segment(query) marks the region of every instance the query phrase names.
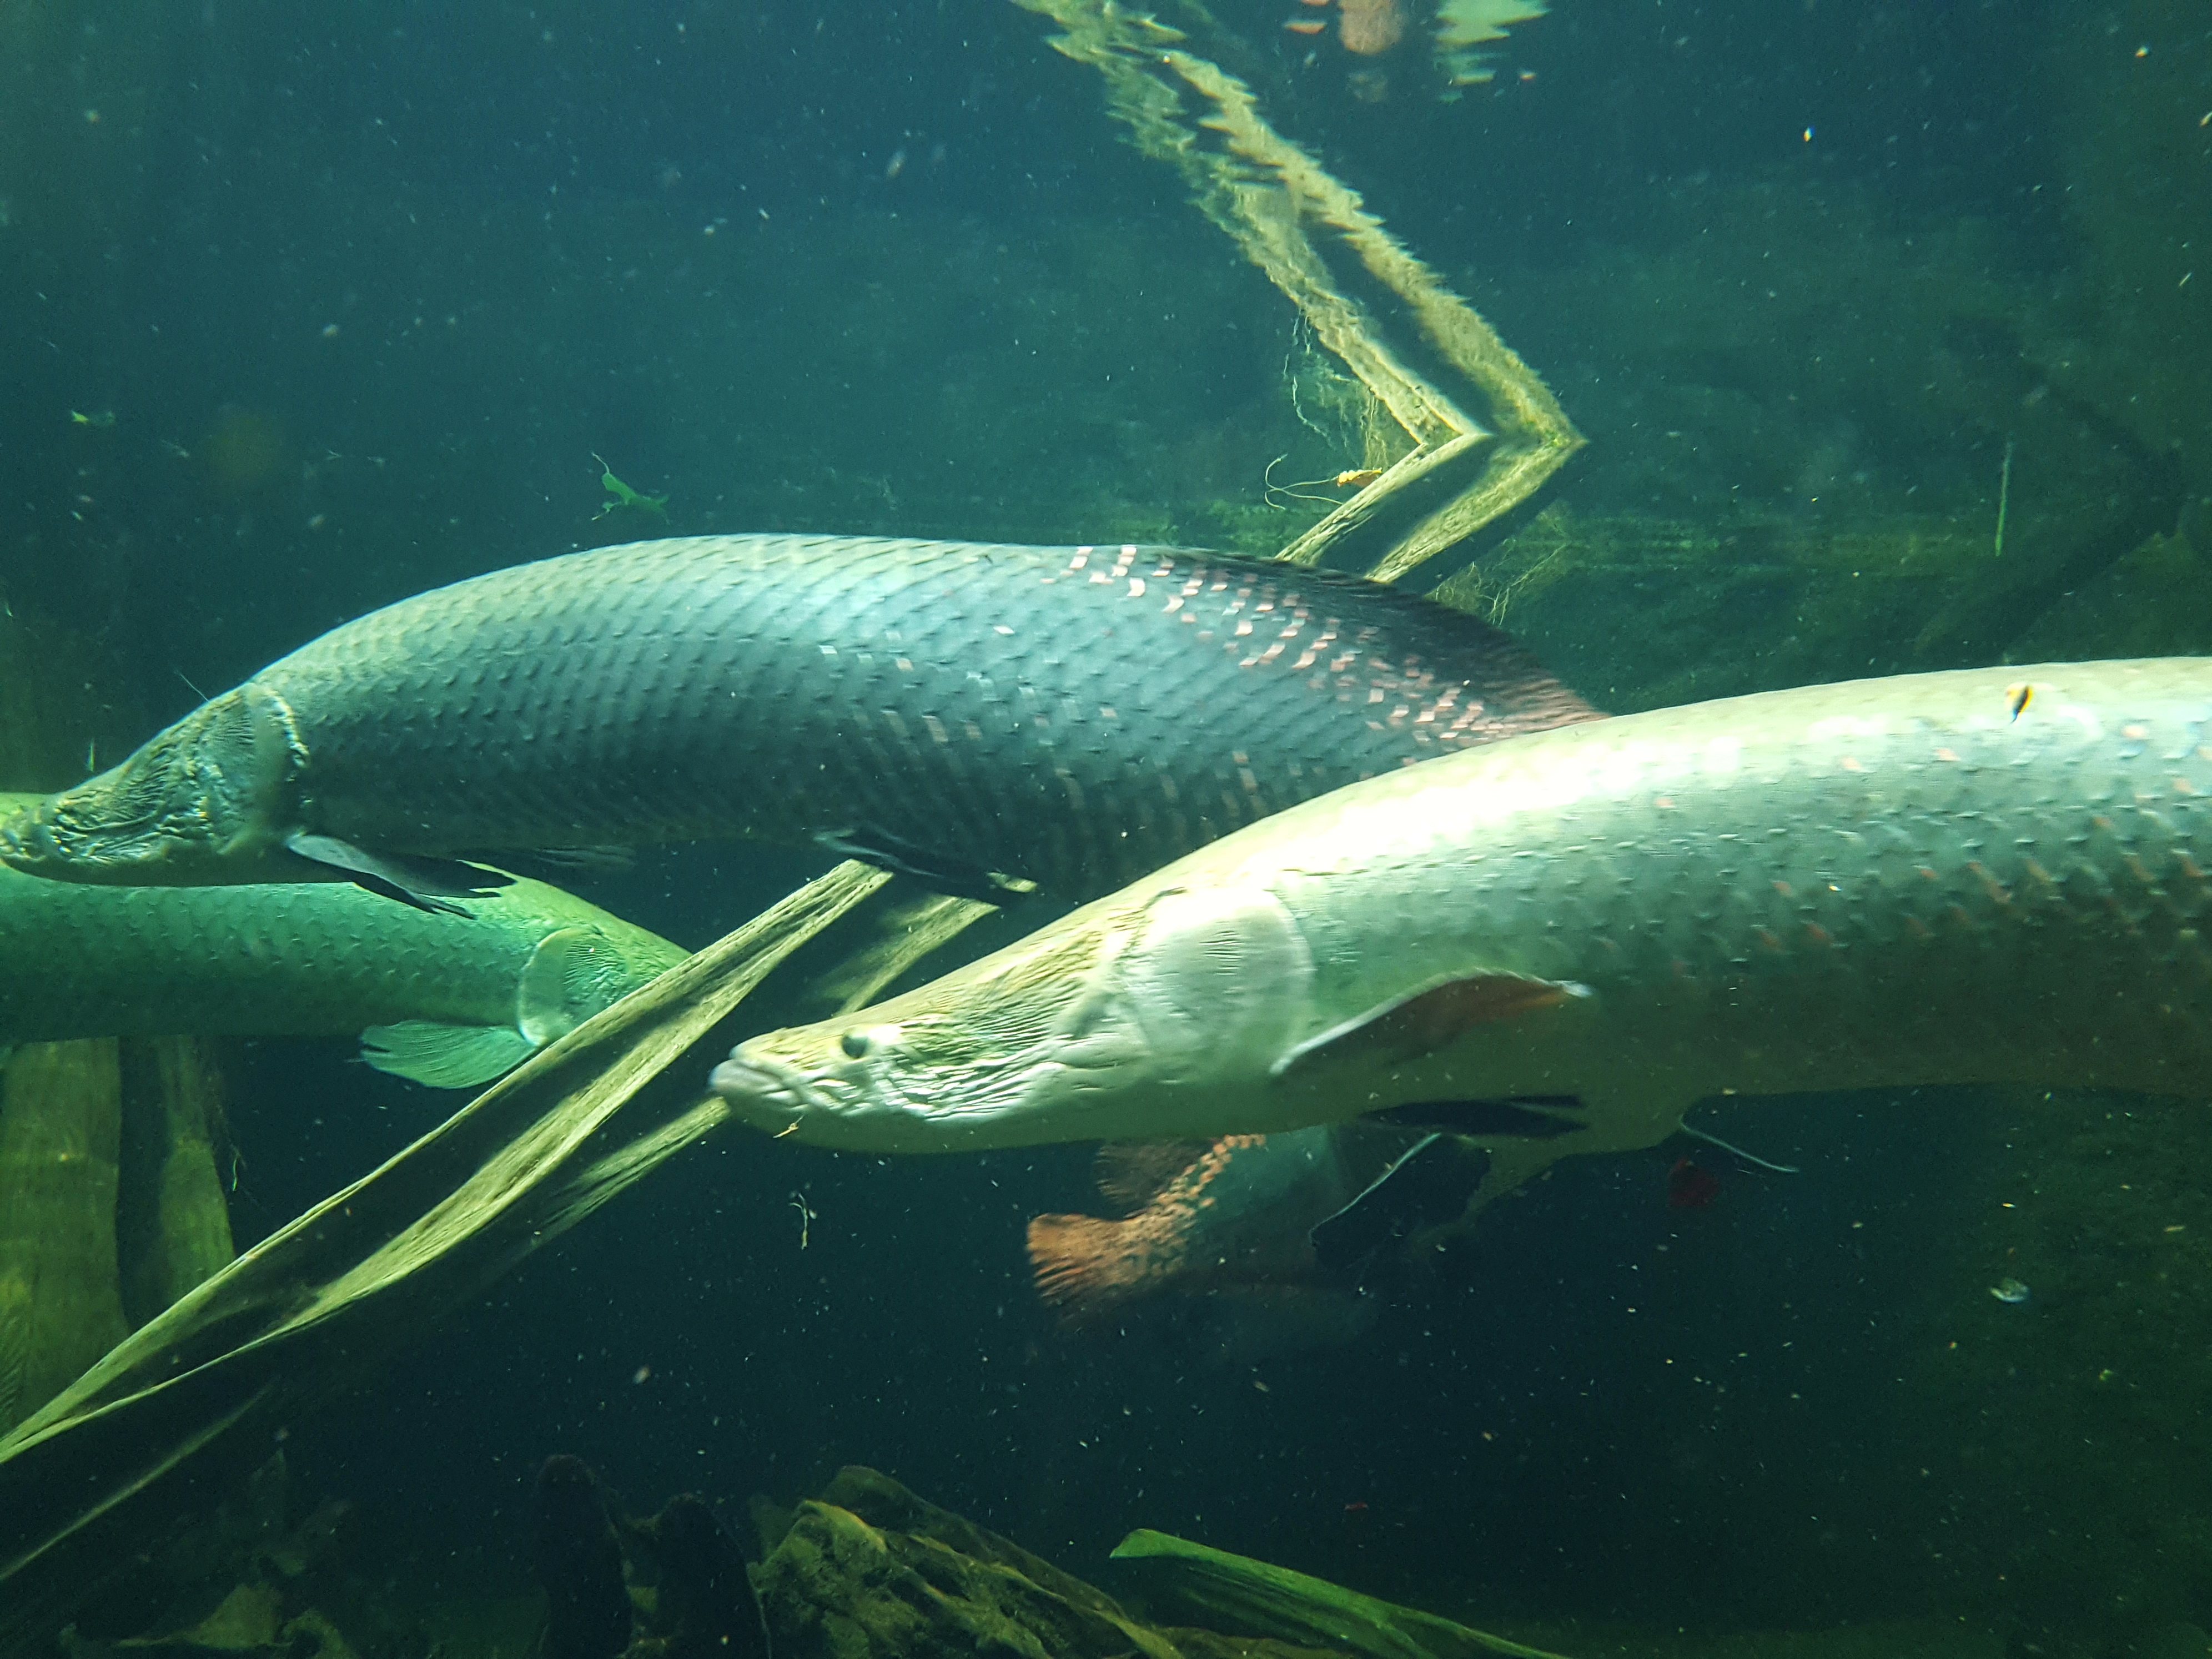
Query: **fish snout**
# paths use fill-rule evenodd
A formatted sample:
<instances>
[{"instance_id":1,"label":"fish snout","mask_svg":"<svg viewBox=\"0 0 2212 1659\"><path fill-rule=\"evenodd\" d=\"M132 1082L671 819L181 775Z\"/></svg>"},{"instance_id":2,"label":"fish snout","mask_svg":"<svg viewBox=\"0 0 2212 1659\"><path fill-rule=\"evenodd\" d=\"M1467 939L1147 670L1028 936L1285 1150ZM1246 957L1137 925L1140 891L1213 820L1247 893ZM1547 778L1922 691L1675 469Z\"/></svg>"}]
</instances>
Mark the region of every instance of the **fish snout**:
<instances>
[{"instance_id":1,"label":"fish snout","mask_svg":"<svg viewBox=\"0 0 2212 1659\"><path fill-rule=\"evenodd\" d=\"M746 1054L742 1045L714 1069L709 1079L710 1088L727 1102L744 1121L772 1133L787 1133L803 1122L812 1108L821 1103L795 1071L780 1062L760 1056Z\"/></svg>"},{"instance_id":2,"label":"fish snout","mask_svg":"<svg viewBox=\"0 0 2212 1659\"><path fill-rule=\"evenodd\" d=\"M21 808L0 824L0 862L29 874L55 874L57 866L67 859L53 832L51 802L42 802Z\"/></svg>"}]
</instances>

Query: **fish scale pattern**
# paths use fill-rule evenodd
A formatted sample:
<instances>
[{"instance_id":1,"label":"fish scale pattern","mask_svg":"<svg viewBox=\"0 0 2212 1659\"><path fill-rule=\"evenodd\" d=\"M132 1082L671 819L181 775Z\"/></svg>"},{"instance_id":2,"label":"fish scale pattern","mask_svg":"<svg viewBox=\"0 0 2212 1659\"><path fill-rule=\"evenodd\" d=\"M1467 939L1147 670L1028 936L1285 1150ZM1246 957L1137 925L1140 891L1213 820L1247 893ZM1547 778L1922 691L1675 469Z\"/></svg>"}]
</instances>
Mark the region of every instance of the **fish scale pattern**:
<instances>
[{"instance_id":1,"label":"fish scale pattern","mask_svg":"<svg viewBox=\"0 0 2212 1659\"><path fill-rule=\"evenodd\" d=\"M415 853L618 843L737 835L798 842L821 834L913 847L962 866L1025 878L1067 897L1098 895L1266 814L1346 783L1479 743L1595 716L1511 640L1470 617L1375 583L1231 556L1133 546L1050 548L884 539L730 536L629 544L495 572L398 603L331 631L254 677L289 708L307 751L298 807L303 827L382 850Z\"/></svg>"},{"instance_id":2,"label":"fish scale pattern","mask_svg":"<svg viewBox=\"0 0 2212 1659\"><path fill-rule=\"evenodd\" d=\"M1394 1107L1572 1098L1572 1132L1529 1141L1499 1133L1510 1186L1558 1157L1655 1145L1698 1099L1990 1082L2203 1097L2212 1066L2212 659L2167 659L1954 671L1756 694L1517 738L1333 793L1197 853L1098 905L866 1011L874 1037L854 1055L847 1016L748 1039L714 1084L744 1121L823 1146L898 1152L1286 1131ZM1304 945L1308 973L1247 972L1259 1042L1215 1042L1203 1067L1153 1048L1158 1012L1223 1023L1210 987L1182 1002L1170 892L1224 926L1229 967L1274 962L1285 919ZM1071 1036L1034 1013L1063 977L1024 970L1105 939L1081 993L1102 1013ZM1448 986L1484 988L1413 1043L1396 1016ZM985 1053L978 1032L1035 1030L1027 1051ZM1559 997L1500 995L1499 981L1555 987Z\"/></svg>"},{"instance_id":3,"label":"fish scale pattern","mask_svg":"<svg viewBox=\"0 0 2212 1659\"><path fill-rule=\"evenodd\" d=\"M198 888L106 887L50 881L0 868L0 924L15 970L0 975L0 1043L178 1032L261 1035L350 1034L371 1024L408 1019L495 1027L515 1023L519 983L541 940L559 929L580 929L605 940L610 968L601 1001L610 1001L683 958L684 951L556 890L527 880L471 901L471 918L432 915L338 884Z\"/></svg>"},{"instance_id":4,"label":"fish scale pattern","mask_svg":"<svg viewBox=\"0 0 2212 1659\"><path fill-rule=\"evenodd\" d=\"M2199 1089L2212 1041L2212 664L2171 659L1962 672L1771 693L1637 715L1468 755L1446 767L1307 809L1278 826L1285 837L1304 834L1298 874L1282 882L1324 975L1360 982L1323 987L1330 1006L1387 1000L1392 959L1376 948L1385 933L1415 960L1425 949L1593 989L1652 1010L1639 1039L1660 1066L1678 1039L1706 1071L1717 1043L1741 1050L1740 1075L1773 1079L1782 1062L1837 1087L1879 1058L1882 1080L2011 1074L1962 1036L1962 1009L2020 1052L2025 1074ZM1342 902L1320 899L1315 872L1353 870L1388 921L1349 926ZM1421 856L1419 826L1459 821L1457 860ZM2043 679L2047 689L2020 718L2008 713L2015 675ZM1400 823L1407 846L1384 845L1385 826Z\"/></svg>"}]
</instances>

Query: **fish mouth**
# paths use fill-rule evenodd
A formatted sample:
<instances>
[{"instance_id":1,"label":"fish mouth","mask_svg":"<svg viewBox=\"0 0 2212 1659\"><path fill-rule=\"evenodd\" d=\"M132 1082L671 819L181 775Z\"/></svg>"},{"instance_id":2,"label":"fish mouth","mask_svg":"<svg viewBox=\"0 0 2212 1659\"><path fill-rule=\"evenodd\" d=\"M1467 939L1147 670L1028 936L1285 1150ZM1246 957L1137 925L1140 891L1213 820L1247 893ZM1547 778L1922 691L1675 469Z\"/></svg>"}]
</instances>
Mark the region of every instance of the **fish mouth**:
<instances>
[{"instance_id":1,"label":"fish mouth","mask_svg":"<svg viewBox=\"0 0 2212 1659\"><path fill-rule=\"evenodd\" d=\"M89 836L80 823L76 798L84 791L81 788L21 807L0 824L0 863L26 874L90 884L129 884L160 863L161 844L151 837L135 837L127 830Z\"/></svg>"},{"instance_id":2,"label":"fish mouth","mask_svg":"<svg viewBox=\"0 0 2212 1659\"><path fill-rule=\"evenodd\" d=\"M65 857L52 831L52 802L42 802L19 809L0 825L0 862L30 874L42 873Z\"/></svg>"},{"instance_id":3,"label":"fish mouth","mask_svg":"<svg viewBox=\"0 0 2212 1659\"><path fill-rule=\"evenodd\" d=\"M812 1113L832 1111L831 1103L809 1085L799 1071L775 1060L733 1050L730 1057L717 1066L708 1079L711 1089L730 1104L737 1116L755 1127L781 1134L798 1128Z\"/></svg>"}]
</instances>

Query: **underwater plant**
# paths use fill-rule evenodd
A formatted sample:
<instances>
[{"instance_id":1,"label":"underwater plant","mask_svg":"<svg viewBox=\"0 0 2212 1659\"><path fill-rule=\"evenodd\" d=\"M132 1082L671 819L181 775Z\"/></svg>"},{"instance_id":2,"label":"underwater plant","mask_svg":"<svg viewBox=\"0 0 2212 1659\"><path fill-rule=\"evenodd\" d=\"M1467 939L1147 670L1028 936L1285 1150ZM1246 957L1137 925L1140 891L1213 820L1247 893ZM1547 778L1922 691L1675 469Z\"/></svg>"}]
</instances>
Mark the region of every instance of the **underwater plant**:
<instances>
[{"instance_id":1,"label":"underwater plant","mask_svg":"<svg viewBox=\"0 0 2212 1659\"><path fill-rule=\"evenodd\" d=\"M656 514L665 520L666 495L656 496L643 494L633 489L614 474L604 459L594 452L593 458L602 467L601 486L610 493L610 497L593 516L593 520L602 519L618 510L629 509Z\"/></svg>"}]
</instances>

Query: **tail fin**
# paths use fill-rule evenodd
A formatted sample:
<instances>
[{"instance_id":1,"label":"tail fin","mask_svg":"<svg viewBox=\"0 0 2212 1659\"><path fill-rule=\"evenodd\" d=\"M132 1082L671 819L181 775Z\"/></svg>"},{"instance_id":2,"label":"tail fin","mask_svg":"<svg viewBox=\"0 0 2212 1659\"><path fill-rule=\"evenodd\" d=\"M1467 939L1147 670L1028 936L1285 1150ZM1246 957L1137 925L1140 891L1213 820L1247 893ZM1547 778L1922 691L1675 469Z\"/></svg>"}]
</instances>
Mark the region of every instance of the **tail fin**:
<instances>
[{"instance_id":1,"label":"tail fin","mask_svg":"<svg viewBox=\"0 0 2212 1659\"><path fill-rule=\"evenodd\" d=\"M1144 1294L1178 1271L1184 1254L1179 1228L1163 1228L1158 1212L1146 1212L1132 1219L1117 1221L1077 1215L1049 1214L1034 1218L1028 1227L1027 1243L1040 1297L1078 1322L1101 1316L1117 1306Z\"/></svg>"}]
</instances>

